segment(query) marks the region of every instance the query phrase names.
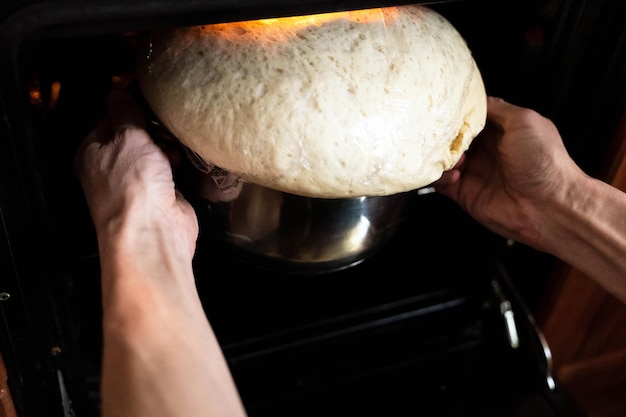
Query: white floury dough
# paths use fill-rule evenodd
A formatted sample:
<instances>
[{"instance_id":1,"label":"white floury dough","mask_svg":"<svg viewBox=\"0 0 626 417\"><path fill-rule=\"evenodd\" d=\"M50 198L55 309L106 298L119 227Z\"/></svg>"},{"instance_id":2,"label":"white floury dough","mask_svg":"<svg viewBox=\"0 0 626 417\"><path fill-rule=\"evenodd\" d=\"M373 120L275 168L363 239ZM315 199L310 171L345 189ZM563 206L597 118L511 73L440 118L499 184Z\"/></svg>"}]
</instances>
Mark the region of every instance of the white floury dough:
<instances>
[{"instance_id":1,"label":"white floury dough","mask_svg":"<svg viewBox=\"0 0 626 417\"><path fill-rule=\"evenodd\" d=\"M455 164L474 138L484 127L486 119L486 94L481 74L464 39L448 21L431 9L421 6L396 7L304 17L273 19L182 28L153 34L149 49L139 63L138 80L145 98L160 121L184 144L210 163L241 176L244 180L290 193L321 198L386 195L412 190L430 184Z\"/></svg>"}]
</instances>

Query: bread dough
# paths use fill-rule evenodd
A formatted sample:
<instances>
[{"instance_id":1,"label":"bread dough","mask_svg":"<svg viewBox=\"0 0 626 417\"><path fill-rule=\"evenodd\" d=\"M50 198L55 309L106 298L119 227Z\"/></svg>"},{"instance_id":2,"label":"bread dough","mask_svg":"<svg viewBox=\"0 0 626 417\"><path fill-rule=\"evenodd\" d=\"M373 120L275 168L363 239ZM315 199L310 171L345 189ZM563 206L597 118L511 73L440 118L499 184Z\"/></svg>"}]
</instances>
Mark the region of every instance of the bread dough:
<instances>
[{"instance_id":1,"label":"bread dough","mask_svg":"<svg viewBox=\"0 0 626 417\"><path fill-rule=\"evenodd\" d=\"M303 196L333 198L395 194L428 185L453 166L484 126L486 119L486 92L479 69L463 37L443 16L424 6L412 5L309 16L228 23L173 29L152 34L138 64L138 81L145 98L158 118L179 140L209 163L238 175L245 181Z\"/></svg>"}]
</instances>

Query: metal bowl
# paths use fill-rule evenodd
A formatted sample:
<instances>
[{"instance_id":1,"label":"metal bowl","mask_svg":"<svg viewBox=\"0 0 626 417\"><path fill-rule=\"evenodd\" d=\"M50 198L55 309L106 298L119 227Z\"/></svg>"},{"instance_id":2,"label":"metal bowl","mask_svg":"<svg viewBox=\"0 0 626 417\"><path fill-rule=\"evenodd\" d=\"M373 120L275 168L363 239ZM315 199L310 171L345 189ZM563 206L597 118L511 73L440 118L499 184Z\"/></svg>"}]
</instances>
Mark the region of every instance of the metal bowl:
<instances>
[{"instance_id":1,"label":"metal bowl","mask_svg":"<svg viewBox=\"0 0 626 417\"><path fill-rule=\"evenodd\" d=\"M186 168L179 169L178 181L184 183L183 188L194 195L195 207L208 222L206 226L217 241L230 246L236 251L239 257L262 268L294 273L325 273L344 269L361 263L387 242L403 219L407 198L407 192L388 196L368 196L352 198L326 199L301 196L280 191L243 181L238 177L207 163L193 151L180 144L187 157L183 158ZM176 143L176 139L156 122L151 131L153 137L171 144Z\"/></svg>"},{"instance_id":2,"label":"metal bowl","mask_svg":"<svg viewBox=\"0 0 626 417\"><path fill-rule=\"evenodd\" d=\"M402 194L380 197L365 197L338 199L321 199L299 196L267 188L251 183L243 183L240 188L237 197L229 200L208 202L207 207L212 231L217 238L239 250L242 255L259 266L291 272L321 273L335 271L359 264L363 261L392 236L403 216L406 196Z\"/></svg>"},{"instance_id":3,"label":"metal bowl","mask_svg":"<svg viewBox=\"0 0 626 417\"><path fill-rule=\"evenodd\" d=\"M404 217L407 198L407 192L388 196L370 196L351 198L327 199L300 196L272 189L244 181L216 167L207 166L193 152L186 150L193 167L185 178L187 192L193 192L195 199L195 209L200 210L210 232L217 241L230 246L241 259L258 267L291 273L327 273L357 265L369 257L391 237Z\"/></svg>"}]
</instances>

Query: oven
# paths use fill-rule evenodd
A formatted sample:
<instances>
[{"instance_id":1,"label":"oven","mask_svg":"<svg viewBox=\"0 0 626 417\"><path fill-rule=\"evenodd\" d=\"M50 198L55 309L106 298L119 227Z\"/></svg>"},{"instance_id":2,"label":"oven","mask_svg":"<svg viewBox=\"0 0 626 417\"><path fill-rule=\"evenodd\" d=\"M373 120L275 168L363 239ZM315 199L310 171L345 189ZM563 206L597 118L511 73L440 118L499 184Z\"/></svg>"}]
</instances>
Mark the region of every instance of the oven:
<instances>
[{"instance_id":1,"label":"oven","mask_svg":"<svg viewBox=\"0 0 626 417\"><path fill-rule=\"evenodd\" d=\"M444 197L434 194L410 193L401 226L384 246L357 266L323 274L299 274L267 269L243 259L212 236L202 201L189 197L198 212L201 229L194 265L199 292L250 416L290 415L577 416L580 412L552 375L550 350L532 315L547 282L554 259L491 234ZM71 163L75 149L104 112L105 98L114 79L133 76L138 36L157 28L382 6L385 1L208 0L66 1L13 0L0 4L0 231L0 349L8 374L7 382L17 416L98 416L101 348L99 266L94 230ZM624 105L626 44L621 0L538 0L530 1L458 0L428 3L453 23L466 39L483 74L488 93L538 110L557 122L572 156L591 174L599 168ZM211 265L213 258L228 267L217 272Z\"/></svg>"}]
</instances>

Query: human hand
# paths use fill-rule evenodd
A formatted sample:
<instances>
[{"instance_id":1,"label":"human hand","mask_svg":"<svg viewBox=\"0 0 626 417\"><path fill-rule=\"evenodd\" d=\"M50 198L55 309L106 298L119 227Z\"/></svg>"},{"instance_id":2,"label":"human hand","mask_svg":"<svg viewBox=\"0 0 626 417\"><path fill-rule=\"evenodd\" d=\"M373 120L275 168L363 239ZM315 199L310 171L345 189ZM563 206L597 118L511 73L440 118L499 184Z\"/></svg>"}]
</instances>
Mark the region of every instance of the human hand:
<instances>
[{"instance_id":1,"label":"human hand","mask_svg":"<svg viewBox=\"0 0 626 417\"><path fill-rule=\"evenodd\" d=\"M566 186L584 175L567 153L559 133L551 121L532 110L513 105L498 98L488 97L487 126L454 168L446 172L434 185L436 190L454 200L474 218L493 231L501 235L542 249L541 228L542 210L567 190Z\"/></svg>"},{"instance_id":2,"label":"human hand","mask_svg":"<svg viewBox=\"0 0 626 417\"><path fill-rule=\"evenodd\" d=\"M108 114L89 134L78 148L75 159L75 167L83 188L89 208L99 239L103 239L124 229L126 237L130 237L134 242L127 242L129 248L140 248L154 239L153 233L170 231L172 246L184 248L186 257L193 258L198 232L198 222L192 207L175 188L171 166L168 157L153 141L144 129L144 119L141 110L130 94L122 90L114 90L109 96L107 106Z\"/></svg>"},{"instance_id":3,"label":"human hand","mask_svg":"<svg viewBox=\"0 0 626 417\"><path fill-rule=\"evenodd\" d=\"M175 188L171 163L165 152L157 145L143 128L143 116L139 107L129 94L123 91L114 91L108 99L108 114L86 138L76 152L75 165L96 230L100 256L103 316L103 358L101 390L103 416L123 415L142 416L167 415L242 416L246 414L217 340L207 319L195 285L192 263L198 232L198 221L192 207Z\"/></svg>"}]
</instances>

